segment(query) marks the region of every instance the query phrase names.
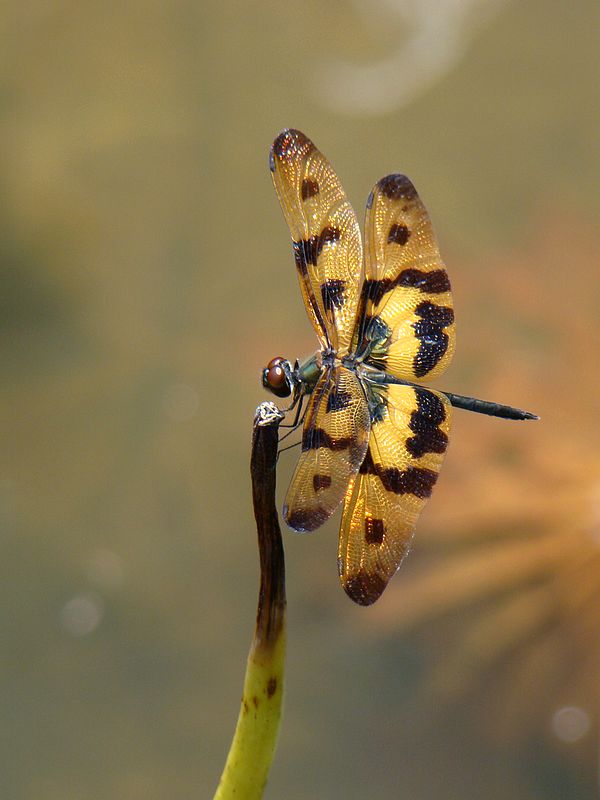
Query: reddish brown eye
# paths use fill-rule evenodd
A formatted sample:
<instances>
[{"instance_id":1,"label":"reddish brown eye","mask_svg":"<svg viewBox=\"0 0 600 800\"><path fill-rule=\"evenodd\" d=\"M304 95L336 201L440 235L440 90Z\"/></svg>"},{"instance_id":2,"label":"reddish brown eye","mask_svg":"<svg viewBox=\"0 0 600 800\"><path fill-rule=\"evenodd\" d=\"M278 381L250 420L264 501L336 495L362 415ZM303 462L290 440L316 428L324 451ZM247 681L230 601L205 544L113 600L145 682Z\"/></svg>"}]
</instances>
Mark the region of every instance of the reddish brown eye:
<instances>
[{"instance_id":1,"label":"reddish brown eye","mask_svg":"<svg viewBox=\"0 0 600 800\"><path fill-rule=\"evenodd\" d=\"M271 360L263 371L262 378L263 386L279 397L286 397L290 395L292 391L288 374L289 370L284 369L285 358L277 357Z\"/></svg>"},{"instance_id":2,"label":"reddish brown eye","mask_svg":"<svg viewBox=\"0 0 600 800\"><path fill-rule=\"evenodd\" d=\"M284 371L281 366L276 365L271 367L268 371L268 381L269 385L275 389L280 388L284 384L286 380L286 376Z\"/></svg>"}]
</instances>

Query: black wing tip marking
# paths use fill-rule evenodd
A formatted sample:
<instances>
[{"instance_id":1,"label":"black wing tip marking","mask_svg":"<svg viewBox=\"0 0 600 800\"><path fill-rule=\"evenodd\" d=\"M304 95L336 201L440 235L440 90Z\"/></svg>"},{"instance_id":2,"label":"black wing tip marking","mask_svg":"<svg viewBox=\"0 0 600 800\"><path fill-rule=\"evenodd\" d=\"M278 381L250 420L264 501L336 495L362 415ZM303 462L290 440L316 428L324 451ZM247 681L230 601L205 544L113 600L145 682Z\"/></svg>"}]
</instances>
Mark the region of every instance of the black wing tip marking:
<instances>
[{"instance_id":1,"label":"black wing tip marking","mask_svg":"<svg viewBox=\"0 0 600 800\"><path fill-rule=\"evenodd\" d=\"M329 511L319 506L310 509L297 509L292 511L285 505L283 511L284 518L288 526L297 532L312 532L324 524L331 515Z\"/></svg>"},{"instance_id":2,"label":"black wing tip marking","mask_svg":"<svg viewBox=\"0 0 600 800\"><path fill-rule=\"evenodd\" d=\"M411 180L405 175L397 173L388 175L379 180L376 186L380 193L393 200L399 200L403 199L409 201L418 198L418 194Z\"/></svg>"},{"instance_id":3,"label":"black wing tip marking","mask_svg":"<svg viewBox=\"0 0 600 800\"><path fill-rule=\"evenodd\" d=\"M380 575L375 573L370 573L362 569L351 575L341 577L342 585L347 595L357 604L363 606L369 606L376 602L382 594L387 585L388 581Z\"/></svg>"},{"instance_id":4,"label":"black wing tip marking","mask_svg":"<svg viewBox=\"0 0 600 800\"><path fill-rule=\"evenodd\" d=\"M274 172L276 167L276 158L283 160L290 160L303 151L303 155L307 153L315 147L311 140L299 130L291 128L286 128L279 133L272 144L269 156L269 163L271 171Z\"/></svg>"}]
</instances>

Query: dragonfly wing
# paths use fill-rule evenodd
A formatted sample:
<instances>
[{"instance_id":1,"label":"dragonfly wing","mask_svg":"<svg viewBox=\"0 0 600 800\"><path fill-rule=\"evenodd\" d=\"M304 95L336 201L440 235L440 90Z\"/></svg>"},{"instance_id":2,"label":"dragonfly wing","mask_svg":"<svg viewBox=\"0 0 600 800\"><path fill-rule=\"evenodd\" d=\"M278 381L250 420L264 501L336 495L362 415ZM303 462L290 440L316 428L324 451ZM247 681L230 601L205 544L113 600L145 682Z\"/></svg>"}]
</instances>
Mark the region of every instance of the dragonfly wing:
<instances>
[{"instance_id":1,"label":"dragonfly wing","mask_svg":"<svg viewBox=\"0 0 600 800\"><path fill-rule=\"evenodd\" d=\"M341 583L347 594L357 603L367 606L377 600L396 571L410 547L417 519L436 482L447 445L451 416L451 406L444 394L423 388L400 385L377 387L378 412L373 418L366 458L350 484L345 499L339 541L338 564Z\"/></svg>"},{"instance_id":2,"label":"dragonfly wing","mask_svg":"<svg viewBox=\"0 0 600 800\"><path fill-rule=\"evenodd\" d=\"M302 440L302 452L287 494L283 511L285 520L290 527L301 532L315 530L331 516L340 504L346 492L349 482L358 470L365 457L370 426L370 415L364 390L355 373L342 366L324 369L311 396L305 419Z\"/></svg>"},{"instance_id":3,"label":"dragonfly wing","mask_svg":"<svg viewBox=\"0 0 600 800\"><path fill-rule=\"evenodd\" d=\"M337 175L327 160L307 136L297 130L285 129L275 140L271 148L270 163L274 185L292 237L298 277L307 312L320 340L322 349L330 347L342 354L348 350L358 303L362 265L362 244L358 222Z\"/></svg>"},{"instance_id":4,"label":"dragonfly wing","mask_svg":"<svg viewBox=\"0 0 600 800\"><path fill-rule=\"evenodd\" d=\"M376 344L368 361L383 371L403 379L414 381L439 375L449 364L455 348L455 330L450 281L441 257L429 215L411 181L405 175L393 174L380 179L368 199L365 226L365 278L354 345L360 350L369 342Z\"/></svg>"}]
</instances>

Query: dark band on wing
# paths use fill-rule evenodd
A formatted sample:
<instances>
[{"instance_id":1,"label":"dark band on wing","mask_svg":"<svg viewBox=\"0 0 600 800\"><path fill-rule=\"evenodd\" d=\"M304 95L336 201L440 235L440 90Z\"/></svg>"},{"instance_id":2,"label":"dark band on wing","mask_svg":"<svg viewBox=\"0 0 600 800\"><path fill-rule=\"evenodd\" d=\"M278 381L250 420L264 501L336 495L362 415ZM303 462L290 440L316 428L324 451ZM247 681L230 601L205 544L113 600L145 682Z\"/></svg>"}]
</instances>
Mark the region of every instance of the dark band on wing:
<instances>
[{"instance_id":1,"label":"dark band on wing","mask_svg":"<svg viewBox=\"0 0 600 800\"><path fill-rule=\"evenodd\" d=\"M321 285L321 291L323 306L326 312L332 312L334 308L341 308L345 302L345 296L344 292L346 284L346 281L339 279L329 279Z\"/></svg>"},{"instance_id":2,"label":"dark band on wing","mask_svg":"<svg viewBox=\"0 0 600 800\"><path fill-rule=\"evenodd\" d=\"M417 402L417 410L412 412L409 427L416 434L406 440L406 448L413 457L418 458L429 452L444 454L448 444L448 438L445 432L438 427L446 418L446 412L443 402L434 394L424 389L415 387L415 391Z\"/></svg>"},{"instance_id":3,"label":"dark band on wing","mask_svg":"<svg viewBox=\"0 0 600 800\"><path fill-rule=\"evenodd\" d=\"M318 325L330 345L327 329L323 315L315 297L308 272L308 264L317 265L317 260L324 246L329 243L338 241L341 235L340 229L326 225L318 236L313 236L305 240L293 241L293 249L297 269L304 284L310 305L313 310Z\"/></svg>"},{"instance_id":4,"label":"dark band on wing","mask_svg":"<svg viewBox=\"0 0 600 800\"><path fill-rule=\"evenodd\" d=\"M435 367L444 356L448 348L449 336L442 330L454 322L454 313L451 308L441 306L425 301L417 306L414 313L422 319L412 325L416 336L420 341L419 349L414 358L413 364L414 372L417 377L423 377Z\"/></svg>"},{"instance_id":5,"label":"dark band on wing","mask_svg":"<svg viewBox=\"0 0 600 800\"><path fill-rule=\"evenodd\" d=\"M324 429L316 427L312 428L309 427L303 431L301 448L303 452L314 449L325 448L335 451L345 450L356 444L354 437L344 437L336 438L329 435Z\"/></svg>"},{"instance_id":6,"label":"dark band on wing","mask_svg":"<svg viewBox=\"0 0 600 800\"><path fill-rule=\"evenodd\" d=\"M383 543L385 532L385 527L383 519L377 519L367 515L365 518L365 540L368 544L379 545Z\"/></svg>"},{"instance_id":7,"label":"dark band on wing","mask_svg":"<svg viewBox=\"0 0 600 800\"><path fill-rule=\"evenodd\" d=\"M419 289L423 292L434 294L448 292L451 288L449 279L445 269L438 269L427 272L414 268L407 268L401 272L397 279L396 285Z\"/></svg>"},{"instance_id":8,"label":"dark band on wing","mask_svg":"<svg viewBox=\"0 0 600 800\"><path fill-rule=\"evenodd\" d=\"M406 225L394 223L389 230L387 241L389 243L395 243L403 246L407 243L411 233Z\"/></svg>"},{"instance_id":9,"label":"dark band on wing","mask_svg":"<svg viewBox=\"0 0 600 800\"><path fill-rule=\"evenodd\" d=\"M326 411L329 413L344 410L350 405L353 399L351 393L343 390L338 390L332 389L328 397L327 402Z\"/></svg>"},{"instance_id":10,"label":"dark band on wing","mask_svg":"<svg viewBox=\"0 0 600 800\"><path fill-rule=\"evenodd\" d=\"M315 493L323 489L329 488L332 482L331 476L324 474L315 474L313 477L313 486Z\"/></svg>"},{"instance_id":11,"label":"dark band on wing","mask_svg":"<svg viewBox=\"0 0 600 800\"><path fill-rule=\"evenodd\" d=\"M324 246L330 243L337 242L341 236L341 230L332 226L325 226L319 235L312 236L307 239L293 242L294 253L297 267L303 276L307 274L307 265L310 264L317 267L317 262Z\"/></svg>"},{"instance_id":12,"label":"dark band on wing","mask_svg":"<svg viewBox=\"0 0 600 800\"><path fill-rule=\"evenodd\" d=\"M301 196L304 201L318 194L319 192L319 186L318 182L314 180L309 178L305 178L302 182L301 189Z\"/></svg>"},{"instance_id":13,"label":"dark band on wing","mask_svg":"<svg viewBox=\"0 0 600 800\"><path fill-rule=\"evenodd\" d=\"M379 305L384 295L399 286L410 288L417 288L424 293L431 294L437 294L449 291L451 287L446 270L440 269L427 272L414 268L408 268L401 271L396 278L372 279L365 280L362 291L366 299L370 299L375 306Z\"/></svg>"},{"instance_id":14,"label":"dark band on wing","mask_svg":"<svg viewBox=\"0 0 600 800\"><path fill-rule=\"evenodd\" d=\"M384 467L374 462L369 448L359 471L362 474L370 474L378 476L385 490L397 494L412 494L421 499L428 498L431 494L438 477L438 473L430 469L410 466L403 470L393 467Z\"/></svg>"}]
</instances>

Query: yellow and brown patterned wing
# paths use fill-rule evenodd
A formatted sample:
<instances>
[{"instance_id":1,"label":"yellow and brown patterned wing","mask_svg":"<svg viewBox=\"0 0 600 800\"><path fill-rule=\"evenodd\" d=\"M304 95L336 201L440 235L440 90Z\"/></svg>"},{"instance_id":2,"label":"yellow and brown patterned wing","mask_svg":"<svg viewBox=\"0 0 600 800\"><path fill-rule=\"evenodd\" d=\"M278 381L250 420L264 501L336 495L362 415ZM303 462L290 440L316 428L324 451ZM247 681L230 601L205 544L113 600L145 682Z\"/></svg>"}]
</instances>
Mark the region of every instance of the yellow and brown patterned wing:
<instances>
[{"instance_id":1,"label":"yellow and brown patterned wing","mask_svg":"<svg viewBox=\"0 0 600 800\"><path fill-rule=\"evenodd\" d=\"M437 376L448 366L455 348L455 329L450 282L439 252L430 218L411 181L405 175L393 174L380 179L368 199L365 226L365 279L361 301L358 350L362 349L359 340L377 342L369 361L380 369L397 377L413 381Z\"/></svg>"},{"instance_id":2,"label":"yellow and brown patterned wing","mask_svg":"<svg viewBox=\"0 0 600 800\"><path fill-rule=\"evenodd\" d=\"M338 565L342 586L351 599L362 605L372 604L378 599L409 549L417 519L436 482L447 445L451 416L451 406L444 394L418 387L398 385L377 386L380 402L373 417L367 453L359 472L350 484L345 500L339 540Z\"/></svg>"},{"instance_id":3,"label":"yellow and brown patterned wing","mask_svg":"<svg viewBox=\"0 0 600 800\"><path fill-rule=\"evenodd\" d=\"M370 415L364 390L355 373L343 367L324 368L310 399L305 419L302 440L302 452L287 494L283 511L286 522L293 529L301 532L314 530L324 523L339 506L346 492L350 480L357 472L365 457L370 427Z\"/></svg>"},{"instance_id":4,"label":"yellow and brown patterned wing","mask_svg":"<svg viewBox=\"0 0 600 800\"><path fill-rule=\"evenodd\" d=\"M327 160L304 134L297 130L287 129L279 134L271 147L270 164L275 188L292 237L297 270L302 294L309 317L320 339L322 348L331 347L343 355L349 349L359 297L362 266L362 244L357 219L336 174Z\"/></svg>"}]
</instances>

